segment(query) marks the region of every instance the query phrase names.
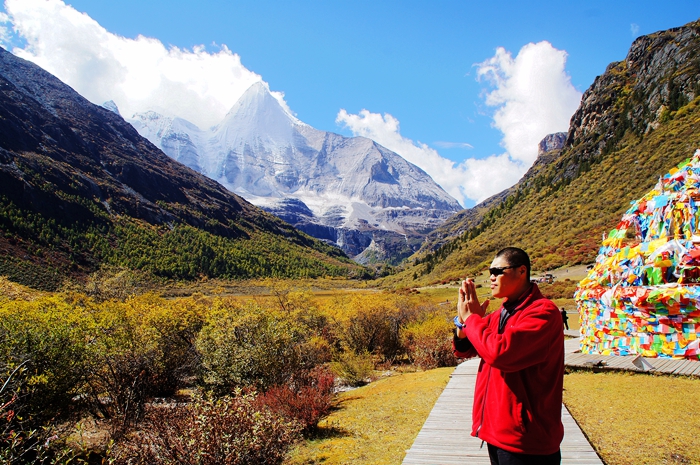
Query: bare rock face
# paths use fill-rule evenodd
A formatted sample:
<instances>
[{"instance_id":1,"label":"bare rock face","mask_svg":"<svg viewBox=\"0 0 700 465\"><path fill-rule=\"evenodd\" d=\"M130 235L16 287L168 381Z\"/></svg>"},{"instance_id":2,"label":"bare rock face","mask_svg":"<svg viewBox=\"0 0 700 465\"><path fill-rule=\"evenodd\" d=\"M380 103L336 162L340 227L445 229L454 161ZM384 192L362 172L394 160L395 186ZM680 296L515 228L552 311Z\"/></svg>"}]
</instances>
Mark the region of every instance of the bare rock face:
<instances>
[{"instance_id":1,"label":"bare rock face","mask_svg":"<svg viewBox=\"0 0 700 465\"><path fill-rule=\"evenodd\" d=\"M683 26L639 37L633 43L624 61L611 63L603 75L597 77L591 87L584 93L580 107L572 117L565 147L579 146L581 153L580 160L593 163L613 149L629 128L640 135L655 129L668 112L675 111L698 96L700 92L700 22L696 21ZM575 167L571 167L565 176L571 176Z\"/></svg>"},{"instance_id":2,"label":"bare rock face","mask_svg":"<svg viewBox=\"0 0 700 465\"><path fill-rule=\"evenodd\" d=\"M556 150L563 148L566 142L567 137L567 133L561 132L558 133L550 134L546 136L539 142L538 147L538 156L541 156Z\"/></svg>"}]
</instances>

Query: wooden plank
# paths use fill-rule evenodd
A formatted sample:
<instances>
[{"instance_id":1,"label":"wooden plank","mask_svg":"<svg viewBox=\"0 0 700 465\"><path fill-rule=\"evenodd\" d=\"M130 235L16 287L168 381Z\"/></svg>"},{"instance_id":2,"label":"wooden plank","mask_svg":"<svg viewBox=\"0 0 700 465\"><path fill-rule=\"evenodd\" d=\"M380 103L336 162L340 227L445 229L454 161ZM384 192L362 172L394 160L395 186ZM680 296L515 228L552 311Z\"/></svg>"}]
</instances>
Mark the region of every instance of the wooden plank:
<instances>
[{"instance_id":1,"label":"wooden plank","mask_svg":"<svg viewBox=\"0 0 700 465\"><path fill-rule=\"evenodd\" d=\"M673 359L657 358L659 359L655 359L655 361L653 364L657 372L663 373L667 373L668 371L668 366L672 367L673 366L675 361Z\"/></svg>"},{"instance_id":2,"label":"wooden plank","mask_svg":"<svg viewBox=\"0 0 700 465\"><path fill-rule=\"evenodd\" d=\"M688 360L683 360L675 366L672 373L675 374L680 374L686 370L689 366L693 366L695 362Z\"/></svg>"},{"instance_id":3,"label":"wooden plank","mask_svg":"<svg viewBox=\"0 0 700 465\"><path fill-rule=\"evenodd\" d=\"M636 356L611 356L592 354L572 353L570 352L566 354L565 361L565 366L580 368L586 368L598 370L621 370L639 372L646 372L648 371L634 365L632 362ZM683 359L663 358L651 358L645 357L644 359L654 368L650 371L660 373L690 376L700 376L700 361ZM603 366L597 365L598 362L604 362Z\"/></svg>"},{"instance_id":4,"label":"wooden plank","mask_svg":"<svg viewBox=\"0 0 700 465\"><path fill-rule=\"evenodd\" d=\"M574 365L579 366L584 366L588 362L593 362L598 360L602 360L602 356L595 355L589 354L582 354L568 354L565 358L565 363Z\"/></svg>"},{"instance_id":5,"label":"wooden plank","mask_svg":"<svg viewBox=\"0 0 700 465\"><path fill-rule=\"evenodd\" d=\"M631 362L631 358L623 356L608 356L604 361L607 367L612 368L621 368L626 366L629 367L633 366Z\"/></svg>"},{"instance_id":6,"label":"wooden plank","mask_svg":"<svg viewBox=\"0 0 700 465\"><path fill-rule=\"evenodd\" d=\"M699 363L697 368L691 373L690 374L694 376L700 376L700 363Z\"/></svg>"}]
</instances>

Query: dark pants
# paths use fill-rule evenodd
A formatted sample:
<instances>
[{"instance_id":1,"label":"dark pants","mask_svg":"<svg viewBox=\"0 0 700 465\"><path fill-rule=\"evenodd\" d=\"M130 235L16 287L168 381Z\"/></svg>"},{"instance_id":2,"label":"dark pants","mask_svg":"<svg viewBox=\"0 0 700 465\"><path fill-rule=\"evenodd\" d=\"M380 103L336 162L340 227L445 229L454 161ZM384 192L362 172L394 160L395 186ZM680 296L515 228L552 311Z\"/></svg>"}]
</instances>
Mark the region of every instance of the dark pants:
<instances>
[{"instance_id":1,"label":"dark pants","mask_svg":"<svg viewBox=\"0 0 700 465\"><path fill-rule=\"evenodd\" d=\"M535 455L512 453L487 443L491 465L559 465L561 462L561 451L557 451L556 453L549 455Z\"/></svg>"}]
</instances>

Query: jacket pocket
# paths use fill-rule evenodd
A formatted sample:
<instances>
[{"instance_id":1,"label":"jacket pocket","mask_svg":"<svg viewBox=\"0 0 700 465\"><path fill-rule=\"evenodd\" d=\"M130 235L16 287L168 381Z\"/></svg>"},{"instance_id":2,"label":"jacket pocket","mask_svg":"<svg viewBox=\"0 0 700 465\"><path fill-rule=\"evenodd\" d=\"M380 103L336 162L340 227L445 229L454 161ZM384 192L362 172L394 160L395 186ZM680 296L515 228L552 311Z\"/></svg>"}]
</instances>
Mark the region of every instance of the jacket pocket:
<instances>
[{"instance_id":1,"label":"jacket pocket","mask_svg":"<svg viewBox=\"0 0 700 465\"><path fill-rule=\"evenodd\" d=\"M517 405L517 422L518 428L522 434L527 431L528 427L531 422L532 418L532 414L525 404L526 403L518 402Z\"/></svg>"}]
</instances>

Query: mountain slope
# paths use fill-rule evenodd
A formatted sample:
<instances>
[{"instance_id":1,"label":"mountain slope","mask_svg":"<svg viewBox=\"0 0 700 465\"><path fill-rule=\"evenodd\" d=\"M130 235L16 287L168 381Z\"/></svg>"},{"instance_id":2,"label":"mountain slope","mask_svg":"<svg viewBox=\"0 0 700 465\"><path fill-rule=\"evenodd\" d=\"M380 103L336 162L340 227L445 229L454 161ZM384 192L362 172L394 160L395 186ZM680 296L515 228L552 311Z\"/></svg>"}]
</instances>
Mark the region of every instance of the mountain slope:
<instances>
[{"instance_id":1,"label":"mountain slope","mask_svg":"<svg viewBox=\"0 0 700 465\"><path fill-rule=\"evenodd\" d=\"M404 257L418 248L407 237L420 237L460 209L460 205L422 170L391 151L366 138L358 137L349 138L316 129L303 123L290 114L271 94L266 84L259 82L249 88L232 108L220 124L208 130L202 130L180 118L169 118L150 112L135 115L131 122L143 136L149 139L171 157L216 180L228 188L312 235L335 243L355 257L368 247L373 240L389 241L387 237L400 238L406 249L398 254Z\"/></svg>"},{"instance_id":2,"label":"mountain slope","mask_svg":"<svg viewBox=\"0 0 700 465\"><path fill-rule=\"evenodd\" d=\"M568 264L587 263L594 259L603 233L613 228L630 203L652 187L663 173L691 155L700 143L700 22L694 22L684 26L638 38L633 44L625 60L611 64L584 94L581 105L572 118L565 147L542 156L516 185L475 208L473 212L465 212L439 230L403 273L388 279L390 283L408 285L453 279L484 270L498 249L511 245L523 247L531 254L535 268L543 270Z\"/></svg>"},{"instance_id":3,"label":"mountain slope","mask_svg":"<svg viewBox=\"0 0 700 465\"><path fill-rule=\"evenodd\" d=\"M0 49L0 260L0 272L35 286L54 287L68 273L82 275L105 263L149 270L160 275L178 278L191 278L199 275L235 277L270 276L342 275L363 273L358 267L349 263L341 252L298 232L285 223L253 206L215 182L172 160L140 135L116 113L90 103L53 76L36 66Z\"/></svg>"}]
</instances>

